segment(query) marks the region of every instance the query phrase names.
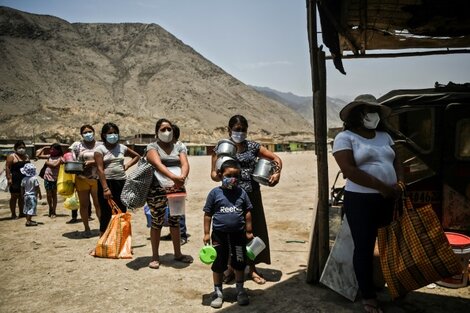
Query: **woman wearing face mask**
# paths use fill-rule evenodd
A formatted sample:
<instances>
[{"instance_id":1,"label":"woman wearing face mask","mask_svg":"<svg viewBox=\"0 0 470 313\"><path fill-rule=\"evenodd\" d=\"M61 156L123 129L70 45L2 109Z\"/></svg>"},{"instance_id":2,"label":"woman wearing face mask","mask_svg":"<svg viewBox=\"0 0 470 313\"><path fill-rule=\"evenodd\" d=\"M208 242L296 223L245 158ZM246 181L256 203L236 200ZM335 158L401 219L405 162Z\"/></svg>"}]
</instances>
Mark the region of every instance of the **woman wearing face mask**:
<instances>
[{"instance_id":1,"label":"woman wearing face mask","mask_svg":"<svg viewBox=\"0 0 470 313\"><path fill-rule=\"evenodd\" d=\"M61 145L57 143L53 143L50 147L45 147L40 149L36 153L36 157L39 158L46 159L45 164L46 168L43 179L44 179L44 185L47 195L47 202L49 207L49 211L48 215L51 219L56 217L57 198L57 182L59 170L59 166L63 163L62 155L63 156ZM49 154L45 154L45 148L49 148Z\"/></svg>"},{"instance_id":2,"label":"woman wearing face mask","mask_svg":"<svg viewBox=\"0 0 470 313\"><path fill-rule=\"evenodd\" d=\"M189 164L185 146L179 141L175 142L173 139L173 130L171 122L166 119L161 119L157 121L155 130L157 135L157 141L147 146L147 159L159 173L169 178L174 182L174 186L169 190L162 187L154 174L153 181L147 199L147 204L149 205L152 218L151 228L150 232L152 249L152 257L148 267L154 269L158 269L160 265L159 252L159 247L161 232L164 223L165 209L168 203L166 194L176 192L185 192L184 184L189 172ZM169 216L168 223L174 250L174 260L186 263L192 263L193 260L191 256L182 254L181 250L179 216ZM181 167L181 175L175 174L168 169L168 167Z\"/></svg>"},{"instance_id":3,"label":"woman wearing face mask","mask_svg":"<svg viewBox=\"0 0 470 313\"><path fill-rule=\"evenodd\" d=\"M100 217L100 205L98 199L98 176L94 156L95 149L103 143L95 140L95 129L90 125L86 124L80 127L80 135L82 136L82 140L73 143L68 149L73 153L76 160L84 162L84 172L75 176L75 186L79 198L80 208L80 215L85 229L83 236L87 238L92 236L89 225L89 220L92 220L91 215L91 210L90 195L93 202L98 220ZM72 210L72 219L66 223L77 223L77 210Z\"/></svg>"},{"instance_id":4,"label":"woman wearing face mask","mask_svg":"<svg viewBox=\"0 0 470 313\"><path fill-rule=\"evenodd\" d=\"M26 153L26 147L24 142L20 140L15 143L14 148L14 152L7 156L6 163L5 171L8 182L10 194L10 202L11 218L15 219L19 217L25 217L23 210L24 203L23 198L21 195L21 182L24 176L20 170L25 164L30 162L29 156ZM18 201L19 213L17 217L16 213L16 204Z\"/></svg>"},{"instance_id":5,"label":"woman wearing face mask","mask_svg":"<svg viewBox=\"0 0 470 313\"><path fill-rule=\"evenodd\" d=\"M378 229L391 221L394 204L402 192L397 183L402 177L400 162L397 157L392 138L386 131L382 121L390 114L391 109L378 103L374 96L365 94L359 96L340 111L340 117L344 122L344 130L335 137L333 148L333 154L346 180L344 199L344 209L350 227L354 245L353 263L355 272L362 298L363 305L366 312L382 312L378 305L373 280L373 255Z\"/></svg>"},{"instance_id":6,"label":"woman wearing face mask","mask_svg":"<svg viewBox=\"0 0 470 313\"><path fill-rule=\"evenodd\" d=\"M117 125L113 123L107 123L102 126L101 137L104 144L97 147L94 153L94 157L100 182L98 185L98 197L101 211L100 222L100 234L104 234L112 215L112 211L108 203L108 199L112 199L118 205L122 212L126 212L127 210L120 200L121 193L126 179L126 175L125 171L137 163L140 158L139 154L124 145L119 143L119 129ZM125 157L132 158L125 164Z\"/></svg>"},{"instance_id":7,"label":"woman wearing face mask","mask_svg":"<svg viewBox=\"0 0 470 313\"><path fill-rule=\"evenodd\" d=\"M282 165L281 159L275 154L256 142L252 141L246 139L247 135L248 125L246 118L240 115L236 115L229 119L228 130L230 138L236 144L237 150L236 158L240 164L241 168L241 176L239 182L239 186L247 192L253 206L252 213L253 235L261 238L267 247L258 255L254 261L248 261L251 279L258 284L263 284L267 281L258 272L255 265L259 263L271 264L268 231L266 223L259 183L252 179L252 175L258 158L264 158L272 161L277 165L275 172L271 176L269 180L269 186L274 186L279 182ZM220 177L217 173L216 163L217 159L217 146L215 146L212 156L211 178L215 181L220 181ZM234 277L233 271L229 270L225 275L225 282L231 281Z\"/></svg>"}]
</instances>

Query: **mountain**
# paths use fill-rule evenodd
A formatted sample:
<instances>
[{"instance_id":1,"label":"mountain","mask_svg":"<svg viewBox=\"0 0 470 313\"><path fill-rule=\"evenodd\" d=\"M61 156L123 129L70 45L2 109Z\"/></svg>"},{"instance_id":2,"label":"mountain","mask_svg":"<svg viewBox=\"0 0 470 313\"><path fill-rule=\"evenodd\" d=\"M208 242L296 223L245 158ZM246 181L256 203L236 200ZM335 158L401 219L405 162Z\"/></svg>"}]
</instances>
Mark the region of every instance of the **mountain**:
<instances>
[{"instance_id":1,"label":"mountain","mask_svg":"<svg viewBox=\"0 0 470 313\"><path fill-rule=\"evenodd\" d=\"M295 111L305 119L313 126L313 104L312 97L299 96L289 92L282 92L266 87L250 86L265 96L281 103ZM341 127L343 124L339 117L339 112L347 103L340 99L327 97L327 123L328 127Z\"/></svg>"},{"instance_id":2,"label":"mountain","mask_svg":"<svg viewBox=\"0 0 470 313\"><path fill-rule=\"evenodd\" d=\"M33 137L37 141L55 141L68 142L78 139L80 125L93 124L98 133L105 122L115 122L120 128L122 137L131 137L139 133L154 133L155 123L158 118L166 117L180 126L183 140L198 143L213 143L227 135L227 124L230 117L236 114L243 114L249 121L250 139L269 141L313 140L312 126L291 109L255 91L227 73L158 25L137 23L99 24L71 23L53 16L31 14L0 6L0 116L0 138Z\"/></svg>"}]
</instances>

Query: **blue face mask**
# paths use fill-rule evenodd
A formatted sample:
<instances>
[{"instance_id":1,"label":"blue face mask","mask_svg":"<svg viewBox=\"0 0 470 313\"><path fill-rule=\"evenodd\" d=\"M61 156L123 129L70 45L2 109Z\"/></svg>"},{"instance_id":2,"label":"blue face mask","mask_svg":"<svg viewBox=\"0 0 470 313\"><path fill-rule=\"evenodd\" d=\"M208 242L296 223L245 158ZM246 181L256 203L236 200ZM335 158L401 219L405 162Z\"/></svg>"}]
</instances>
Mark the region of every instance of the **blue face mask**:
<instances>
[{"instance_id":1,"label":"blue face mask","mask_svg":"<svg viewBox=\"0 0 470 313\"><path fill-rule=\"evenodd\" d=\"M93 141L94 139L94 133L92 132L89 132L82 134L82 136L84 140L84 141L89 142Z\"/></svg>"},{"instance_id":2,"label":"blue face mask","mask_svg":"<svg viewBox=\"0 0 470 313\"><path fill-rule=\"evenodd\" d=\"M111 144L113 144L117 143L119 139L119 135L117 134L107 134L106 137L106 141Z\"/></svg>"},{"instance_id":3,"label":"blue face mask","mask_svg":"<svg viewBox=\"0 0 470 313\"><path fill-rule=\"evenodd\" d=\"M228 177L224 176L222 180L222 187L226 188L227 189L232 189L232 188L237 186L238 184L238 178L234 177Z\"/></svg>"}]
</instances>

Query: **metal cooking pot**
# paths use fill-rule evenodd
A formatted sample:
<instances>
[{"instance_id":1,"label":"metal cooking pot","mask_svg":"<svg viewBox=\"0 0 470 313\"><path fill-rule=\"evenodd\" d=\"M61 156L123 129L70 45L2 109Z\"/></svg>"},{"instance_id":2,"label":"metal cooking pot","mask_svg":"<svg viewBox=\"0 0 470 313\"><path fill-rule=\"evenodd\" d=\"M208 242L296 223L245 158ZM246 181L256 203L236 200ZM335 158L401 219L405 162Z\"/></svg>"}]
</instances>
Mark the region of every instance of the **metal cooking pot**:
<instances>
[{"instance_id":1,"label":"metal cooking pot","mask_svg":"<svg viewBox=\"0 0 470 313\"><path fill-rule=\"evenodd\" d=\"M79 174L83 173L84 169L84 162L78 161L67 161L69 162L65 162L64 169L66 173L75 174Z\"/></svg>"},{"instance_id":2,"label":"metal cooking pot","mask_svg":"<svg viewBox=\"0 0 470 313\"><path fill-rule=\"evenodd\" d=\"M232 161L236 161L235 159L229 156L220 156L216 161L215 166L216 164L216 170L219 171L224 162L231 160Z\"/></svg>"},{"instance_id":3,"label":"metal cooking pot","mask_svg":"<svg viewBox=\"0 0 470 313\"><path fill-rule=\"evenodd\" d=\"M254 180L261 184L266 185L268 185L269 179L272 174L274 169L274 165L272 161L263 158L259 158L255 167L254 171L252 175Z\"/></svg>"},{"instance_id":4,"label":"metal cooking pot","mask_svg":"<svg viewBox=\"0 0 470 313\"><path fill-rule=\"evenodd\" d=\"M235 144L231 140L225 139L223 139L219 141L217 147L217 156L227 155L228 156L235 157L235 156L237 152L237 148Z\"/></svg>"}]
</instances>

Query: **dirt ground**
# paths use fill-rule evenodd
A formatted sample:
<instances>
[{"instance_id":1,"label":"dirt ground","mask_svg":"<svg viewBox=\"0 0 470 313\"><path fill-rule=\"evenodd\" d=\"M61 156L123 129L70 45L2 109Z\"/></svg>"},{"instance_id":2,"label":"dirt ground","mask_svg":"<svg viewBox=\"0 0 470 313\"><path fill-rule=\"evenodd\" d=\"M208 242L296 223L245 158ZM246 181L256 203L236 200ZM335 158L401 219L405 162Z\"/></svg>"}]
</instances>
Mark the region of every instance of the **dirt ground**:
<instances>
[{"instance_id":1,"label":"dirt ground","mask_svg":"<svg viewBox=\"0 0 470 313\"><path fill-rule=\"evenodd\" d=\"M36 219L41 224L37 227L25 227L24 220L11 220L8 204L9 194L0 192L0 312L196 312L210 312L215 311L209 305L212 288L212 278L210 267L200 262L197 255L202 245L203 223L202 207L209 189L217 185L210 180L210 158L206 156L190 157L191 172L189 178L186 208L188 232L191 236L188 243L182 247L183 252L196 258L193 264L187 265L173 261L171 241L163 241L160 248L162 266L157 270L147 268L152 253L143 209L133 212L133 238L134 258L129 260L117 260L94 258L87 253L98 241L98 220L91 221L94 237L86 238L81 237L82 224L67 224L70 212L63 208L61 199L58 208L58 217L54 219L47 218L47 206L45 200L40 202ZM310 233L316 200L316 160L313 152L279 153L284 163L280 184L274 188L262 187L264 204L270 235L272 265L260 264L260 270L268 281L265 285L257 285L250 280L245 283L251 302L248 307L239 307L236 303L234 285L224 285L226 301L219 312L364 312L359 300L353 303L322 285L310 285L305 282ZM434 288L425 287L412 293L400 302L392 302L385 289L378 295L386 312L470 312L470 288L451 289L438 286ZM330 158L330 184L337 171L336 163ZM335 216L331 221L332 228L337 227L338 220ZM37 161L37 168L41 167L43 162ZM164 229L162 235L169 231Z\"/></svg>"}]
</instances>

